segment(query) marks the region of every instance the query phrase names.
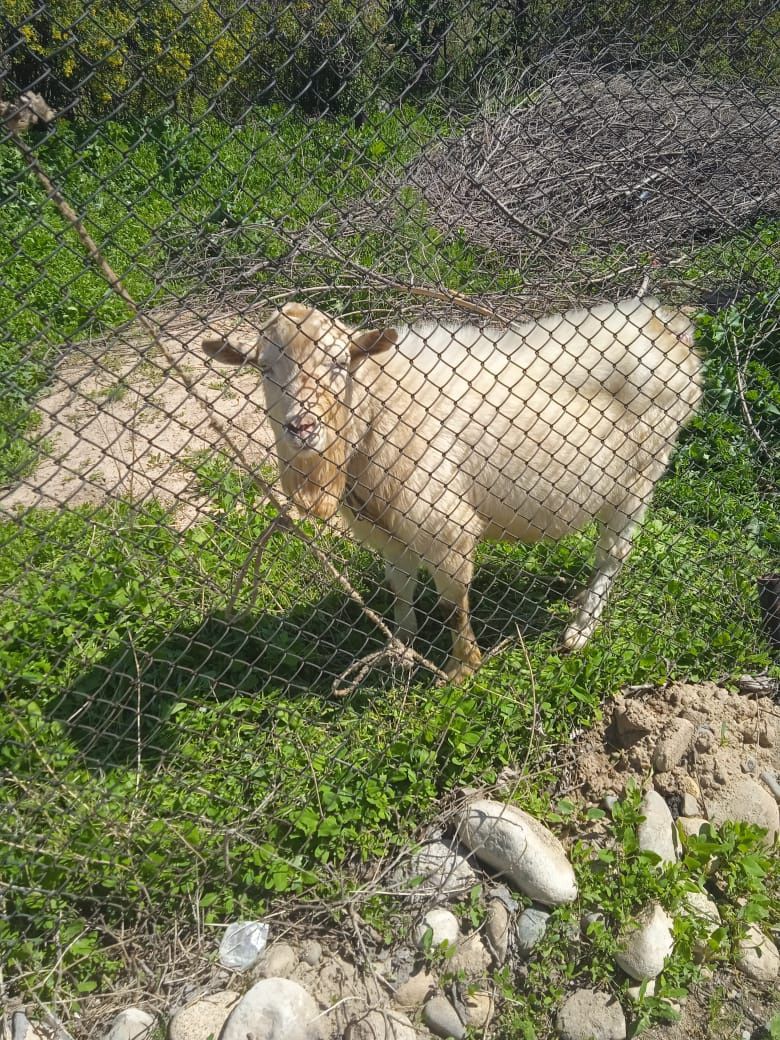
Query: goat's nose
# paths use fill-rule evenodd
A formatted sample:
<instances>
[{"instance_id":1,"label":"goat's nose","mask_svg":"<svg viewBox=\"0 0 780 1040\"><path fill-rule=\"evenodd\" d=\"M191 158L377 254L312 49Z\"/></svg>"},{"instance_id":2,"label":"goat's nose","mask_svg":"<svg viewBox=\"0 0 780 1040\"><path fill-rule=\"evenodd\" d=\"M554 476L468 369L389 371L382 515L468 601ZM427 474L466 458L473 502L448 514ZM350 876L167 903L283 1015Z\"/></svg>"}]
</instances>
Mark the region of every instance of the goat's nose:
<instances>
[{"instance_id":1,"label":"goat's nose","mask_svg":"<svg viewBox=\"0 0 780 1040\"><path fill-rule=\"evenodd\" d=\"M286 432L299 440L304 441L311 437L318 429L319 423L316 417L308 413L304 413L295 416L289 420L285 425Z\"/></svg>"}]
</instances>

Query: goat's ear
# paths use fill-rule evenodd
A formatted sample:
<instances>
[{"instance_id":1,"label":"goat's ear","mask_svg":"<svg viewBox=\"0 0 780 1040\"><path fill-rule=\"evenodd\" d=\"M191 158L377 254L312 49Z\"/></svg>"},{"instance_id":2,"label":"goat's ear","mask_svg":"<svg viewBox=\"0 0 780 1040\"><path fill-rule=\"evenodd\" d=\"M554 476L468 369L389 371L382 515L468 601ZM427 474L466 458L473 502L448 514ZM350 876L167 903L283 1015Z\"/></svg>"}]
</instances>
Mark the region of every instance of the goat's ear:
<instances>
[{"instance_id":1,"label":"goat's ear","mask_svg":"<svg viewBox=\"0 0 780 1040\"><path fill-rule=\"evenodd\" d=\"M350 353L353 360L357 360L366 355L375 355L385 352L397 344L399 337L398 330L391 328L387 328L382 330L361 332L352 336L350 343Z\"/></svg>"},{"instance_id":2,"label":"goat's ear","mask_svg":"<svg viewBox=\"0 0 780 1040\"><path fill-rule=\"evenodd\" d=\"M231 344L223 337L215 337L202 340L202 350L210 357L215 360L228 365L237 366L243 364L247 359L247 355Z\"/></svg>"}]
</instances>

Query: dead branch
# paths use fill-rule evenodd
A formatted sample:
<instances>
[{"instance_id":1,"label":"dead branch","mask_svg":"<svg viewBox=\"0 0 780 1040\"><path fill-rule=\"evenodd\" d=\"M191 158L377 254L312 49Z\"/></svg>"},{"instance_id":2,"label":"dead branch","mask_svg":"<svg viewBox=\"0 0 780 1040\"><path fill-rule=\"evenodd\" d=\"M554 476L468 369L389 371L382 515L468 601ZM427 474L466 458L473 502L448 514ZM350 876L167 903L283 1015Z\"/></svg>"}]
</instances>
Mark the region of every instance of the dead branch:
<instances>
[{"instance_id":1,"label":"dead branch","mask_svg":"<svg viewBox=\"0 0 780 1040\"><path fill-rule=\"evenodd\" d=\"M228 448L232 457L247 474L269 503L285 521L284 530L305 543L309 550L367 617L379 630L387 642L386 653L396 657L410 656L415 662L432 672L439 678L446 680L446 675L425 657L401 643L379 615L369 607L342 572L338 570L310 536L295 523L290 516L291 504L280 501L270 484L262 479L246 459L244 453L224 427L213 415L208 401L201 396L196 382L184 368L171 354L157 324L141 311L86 229L81 220L42 168L33 152L15 129L11 128L10 138L21 153L29 168L44 188L49 199L75 231L91 259L116 294L122 299L162 353L170 369L204 409L209 425Z\"/></svg>"}]
</instances>

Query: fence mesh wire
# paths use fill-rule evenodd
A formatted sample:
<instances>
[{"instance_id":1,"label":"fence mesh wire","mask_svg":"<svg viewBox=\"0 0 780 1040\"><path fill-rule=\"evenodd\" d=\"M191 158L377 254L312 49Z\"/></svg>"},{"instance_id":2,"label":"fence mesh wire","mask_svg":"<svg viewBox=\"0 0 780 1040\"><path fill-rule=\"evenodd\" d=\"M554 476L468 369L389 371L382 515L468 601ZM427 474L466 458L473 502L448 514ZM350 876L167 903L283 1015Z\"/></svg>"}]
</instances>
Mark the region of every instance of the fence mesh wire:
<instances>
[{"instance_id":1,"label":"fence mesh wire","mask_svg":"<svg viewBox=\"0 0 780 1040\"><path fill-rule=\"evenodd\" d=\"M772 3L489 2L330 0L284 3L0 0L0 567L4 592L0 630L0 1001L60 1000L76 1036L93 997L175 982L203 929L251 912L337 916L350 898L370 919L376 884L456 785L490 785L509 768L538 796L565 783L570 741L620 687L777 674L778 430L780 423L780 8Z\"/></svg>"}]
</instances>

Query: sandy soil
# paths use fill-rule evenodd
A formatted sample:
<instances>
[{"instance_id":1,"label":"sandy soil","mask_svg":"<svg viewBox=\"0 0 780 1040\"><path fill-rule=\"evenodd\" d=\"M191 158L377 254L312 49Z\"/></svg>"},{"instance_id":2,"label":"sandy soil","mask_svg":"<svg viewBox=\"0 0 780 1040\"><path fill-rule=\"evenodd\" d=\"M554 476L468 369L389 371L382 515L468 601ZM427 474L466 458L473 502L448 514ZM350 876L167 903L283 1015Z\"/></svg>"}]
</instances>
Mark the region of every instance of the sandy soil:
<instances>
[{"instance_id":1,"label":"sandy soil","mask_svg":"<svg viewBox=\"0 0 780 1040\"><path fill-rule=\"evenodd\" d=\"M14 487L0 493L0 512L16 515L28 509L99 504L117 497L143 502L154 498L172 509L179 527L192 523L206 503L191 491L191 468L183 464L195 454L218 446L203 404L181 382L158 347L136 329L96 341L73 344L60 362L45 395L35 404L41 420L35 436L42 456L35 470ZM236 317L227 313L202 314L184 309L161 321L166 348L196 382L198 394L231 431L253 465L265 461L274 439L264 419L263 401L256 371L241 373L210 362L198 347L206 334L229 333L235 340L251 342L255 336L251 316Z\"/></svg>"}]
</instances>

